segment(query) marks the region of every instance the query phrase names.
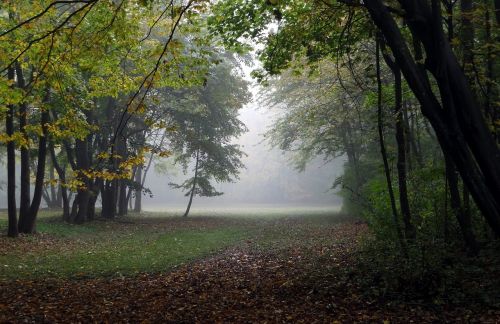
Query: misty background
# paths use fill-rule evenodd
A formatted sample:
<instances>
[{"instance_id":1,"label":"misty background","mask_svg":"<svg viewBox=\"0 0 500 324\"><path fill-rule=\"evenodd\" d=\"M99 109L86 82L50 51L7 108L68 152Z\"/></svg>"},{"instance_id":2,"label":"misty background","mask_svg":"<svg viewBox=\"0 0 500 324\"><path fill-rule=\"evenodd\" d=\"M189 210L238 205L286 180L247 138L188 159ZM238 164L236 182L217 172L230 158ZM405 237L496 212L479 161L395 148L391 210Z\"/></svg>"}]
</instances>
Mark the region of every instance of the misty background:
<instances>
[{"instance_id":1,"label":"misty background","mask_svg":"<svg viewBox=\"0 0 500 324\"><path fill-rule=\"evenodd\" d=\"M259 106L259 87L251 83L250 88L253 96L252 101L240 110L240 119L249 130L233 142L241 145L243 151L248 155L241 160L247 168L241 170L240 179L233 183L221 183L213 185L216 190L225 194L217 197L195 197L192 208L203 207L244 207L281 206L300 207L329 206L338 208L341 204L341 199L331 187L337 177L342 175L344 158L340 157L331 161L324 161L319 158L309 163L304 171L300 172L294 168L290 162L292 153L285 153L277 148L271 148L263 135L268 129L279 114L279 109ZM143 196L143 210L148 211L158 211L173 208L177 209L186 206L188 199L181 190L170 188L169 183L180 183L189 176L192 176L192 170L188 169L185 176L181 167L172 165L173 158L160 158L155 156L153 164L148 173L145 185L152 193ZM0 171L0 209L6 208L6 165L2 153ZM249 81L249 67L244 67L242 72ZM46 206L42 199L42 207ZM16 177L20 176L18 169Z\"/></svg>"}]
</instances>

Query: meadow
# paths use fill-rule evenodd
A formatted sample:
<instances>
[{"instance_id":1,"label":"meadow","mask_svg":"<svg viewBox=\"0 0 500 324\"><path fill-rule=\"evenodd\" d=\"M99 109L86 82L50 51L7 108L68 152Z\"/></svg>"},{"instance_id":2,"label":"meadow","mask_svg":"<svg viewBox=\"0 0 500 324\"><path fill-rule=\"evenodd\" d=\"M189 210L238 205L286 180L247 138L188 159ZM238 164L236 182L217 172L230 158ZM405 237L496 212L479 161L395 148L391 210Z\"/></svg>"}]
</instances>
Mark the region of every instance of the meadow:
<instances>
[{"instance_id":1,"label":"meadow","mask_svg":"<svg viewBox=\"0 0 500 324\"><path fill-rule=\"evenodd\" d=\"M62 222L59 211L42 210L37 226L37 236L24 236L16 240L2 236L0 248L0 280L7 279L51 277L85 277L130 275L145 272L165 271L222 250L256 235L278 238L270 225L285 217L301 217L307 213L315 222L333 215L336 209L326 207L313 209L260 207L260 208L216 208L196 209L189 218L180 218L181 211L174 209L168 211L146 212L134 214L111 221L100 219L94 222L78 225ZM6 231L6 216L4 212L0 217L0 231Z\"/></svg>"},{"instance_id":2,"label":"meadow","mask_svg":"<svg viewBox=\"0 0 500 324\"><path fill-rule=\"evenodd\" d=\"M494 307L497 282L495 271L479 272L467 269L467 260L456 261L463 273L442 275L446 282L438 286L433 286L434 274L428 271L420 273L416 264L393 264L389 253L377 247L366 222L343 214L333 208L261 208L196 209L188 218L181 217L178 210L147 212L109 220L100 219L80 225L64 223L58 211L41 211L36 235L22 235L15 239L0 235L0 322L223 322L331 322L376 321L404 322L410 319L421 322L467 320L482 322L498 319L500 314ZM484 256L485 269L495 269L498 259ZM0 231L5 232L6 222L4 213L0 219ZM464 277L472 278L464 292L462 283Z\"/></svg>"}]
</instances>

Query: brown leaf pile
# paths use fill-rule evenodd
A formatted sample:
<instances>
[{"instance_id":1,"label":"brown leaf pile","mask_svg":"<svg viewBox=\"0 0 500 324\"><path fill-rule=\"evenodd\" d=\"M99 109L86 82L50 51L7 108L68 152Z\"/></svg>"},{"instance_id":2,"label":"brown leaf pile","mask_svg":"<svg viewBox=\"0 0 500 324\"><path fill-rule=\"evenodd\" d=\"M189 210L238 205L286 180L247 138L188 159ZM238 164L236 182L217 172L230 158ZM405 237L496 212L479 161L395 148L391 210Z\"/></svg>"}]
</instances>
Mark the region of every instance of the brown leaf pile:
<instances>
[{"instance_id":1,"label":"brown leaf pile","mask_svg":"<svg viewBox=\"0 0 500 324\"><path fill-rule=\"evenodd\" d=\"M493 322L500 317L500 313L492 311L477 312L465 309L430 308L413 304L385 305L378 301L365 298L355 278L343 275L354 257L360 235L368 230L365 225L351 222L321 229L312 228L307 235L316 235L309 243L306 237L295 237L297 243L275 248L263 248L251 240L215 256L180 267L168 273L152 274L143 274L133 277L84 279L79 280L61 279L3 282L0 292L0 322L151 322L174 323L205 323L210 322L239 323L257 322L266 323L294 322L301 323L367 322L399 322L403 323L472 321L483 322Z\"/></svg>"}]
</instances>

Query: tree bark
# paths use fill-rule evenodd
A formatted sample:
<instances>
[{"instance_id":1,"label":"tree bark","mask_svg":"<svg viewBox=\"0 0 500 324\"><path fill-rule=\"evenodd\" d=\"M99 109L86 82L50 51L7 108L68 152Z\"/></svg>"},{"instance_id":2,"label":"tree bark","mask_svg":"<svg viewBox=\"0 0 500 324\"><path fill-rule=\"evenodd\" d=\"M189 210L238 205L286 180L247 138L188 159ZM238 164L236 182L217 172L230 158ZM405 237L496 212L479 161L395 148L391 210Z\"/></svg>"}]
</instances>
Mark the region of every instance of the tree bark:
<instances>
[{"instance_id":1,"label":"tree bark","mask_svg":"<svg viewBox=\"0 0 500 324\"><path fill-rule=\"evenodd\" d=\"M496 21L497 25L500 25L500 0L496 0L494 1L495 9L495 13Z\"/></svg>"},{"instance_id":2,"label":"tree bark","mask_svg":"<svg viewBox=\"0 0 500 324\"><path fill-rule=\"evenodd\" d=\"M196 187L196 183L198 174L199 158L200 149L198 149L196 154L195 171L193 181L193 185L191 190L190 195L189 201L185 212L183 216L183 217L187 217L190 211Z\"/></svg>"},{"instance_id":3,"label":"tree bark","mask_svg":"<svg viewBox=\"0 0 500 324\"><path fill-rule=\"evenodd\" d=\"M81 224L87 221L89 198L90 200L90 179L80 171L89 169L88 150L88 140L86 139L81 140L76 138L75 145L75 152L77 168L79 180L83 182L83 187L79 188L77 193L77 197L75 198L77 211L73 215L75 216L74 221L77 224Z\"/></svg>"},{"instance_id":4,"label":"tree bark","mask_svg":"<svg viewBox=\"0 0 500 324\"><path fill-rule=\"evenodd\" d=\"M471 220L470 215L462 206L460 199L460 195L458 185L458 179L455 168L452 161L447 157L445 155L446 168L446 172L449 185L450 193L450 202L452 210L458 222L465 242L471 253L475 255L479 250L477 242L474 234L472 228L472 224Z\"/></svg>"},{"instance_id":5,"label":"tree bark","mask_svg":"<svg viewBox=\"0 0 500 324\"><path fill-rule=\"evenodd\" d=\"M118 215L121 216L127 215L128 211L127 191L127 187L126 183L124 179L120 179L122 180L119 180L119 189L118 210Z\"/></svg>"},{"instance_id":6,"label":"tree bark","mask_svg":"<svg viewBox=\"0 0 500 324\"><path fill-rule=\"evenodd\" d=\"M398 65L389 56L387 52L383 56L386 63L393 73L394 79L394 88L395 106L394 110L395 114L395 135L397 147L397 166L398 176L399 198L401 211L405 228L405 239L416 239L416 231L411 221L411 212L408 198L406 166L406 148L405 131L403 121L402 96L402 88L401 71ZM382 40L380 40L382 46L384 45Z\"/></svg>"},{"instance_id":7,"label":"tree bark","mask_svg":"<svg viewBox=\"0 0 500 324\"><path fill-rule=\"evenodd\" d=\"M141 183L142 179L142 174L143 166L139 165L137 168L135 176L135 181L138 186L141 186L136 190L135 191L134 212L140 213L142 209L142 187Z\"/></svg>"},{"instance_id":8,"label":"tree bark","mask_svg":"<svg viewBox=\"0 0 500 324\"><path fill-rule=\"evenodd\" d=\"M416 239L416 231L411 220L411 214L408 196L407 184L406 161L405 132L402 120L402 95L401 76L401 72L398 66L394 64L394 69L393 71L395 79L395 115L396 119L395 126L396 131L397 153L398 151L397 160L399 194L400 206L405 226L405 235L406 239Z\"/></svg>"},{"instance_id":9,"label":"tree bark","mask_svg":"<svg viewBox=\"0 0 500 324\"><path fill-rule=\"evenodd\" d=\"M91 186L90 195L87 212L87 221L91 221L95 219L95 205L97 201L98 197L100 193L101 184L102 180L98 179L94 181L91 181Z\"/></svg>"},{"instance_id":10,"label":"tree bark","mask_svg":"<svg viewBox=\"0 0 500 324\"><path fill-rule=\"evenodd\" d=\"M53 182L55 179L54 165L50 165L49 168L49 178L51 181L49 188L50 186L50 194L51 208L57 208L57 194L56 189Z\"/></svg>"},{"instance_id":11,"label":"tree bark","mask_svg":"<svg viewBox=\"0 0 500 324\"><path fill-rule=\"evenodd\" d=\"M21 145L20 152L20 206L18 227L20 231L26 227L25 223L28 217L31 199L30 190L30 160L28 144L27 142L25 145ZM19 114L19 129L24 139L28 140L25 127L27 126L27 115L28 111L26 103L22 102L20 105ZM26 85L22 68L20 64L16 61L15 66L18 88L24 89Z\"/></svg>"},{"instance_id":12,"label":"tree bark","mask_svg":"<svg viewBox=\"0 0 500 324\"><path fill-rule=\"evenodd\" d=\"M426 74L414 61L398 26L381 0L372 0L364 3L375 23L383 33L410 87L420 103L422 112L432 125L443 151L452 158L464 181L470 190L476 203L493 230L500 235L500 199L497 194L500 190L499 169L500 162L499 151L480 114L464 75L460 68L447 40L443 36L440 19L434 19L428 5L422 1L416 2L400 1L408 15L408 20L414 39L424 44L427 56L426 66L434 75L440 89L444 110L433 92Z\"/></svg>"},{"instance_id":13,"label":"tree bark","mask_svg":"<svg viewBox=\"0 0 500 324\"><path fill-rule=\"evenodd\" d=\"M101 190L103 199L102 200L102 217L109 219L113 219L116 215L116 194L117 196L116 180L107 180L103 185L103 189Z\"/></svg>"},{"instance_id":14,"label":"tree bark","mask_svg":"<svg viewBox=\"0 0 500 324\"><path fill-rule=\"evenodd\" d=\"M27 215L24 220L19 226L19 231L25 233L35 233L35 225L37 214L39 210L42 197L45 175L45 169L47 150L47 124L49 121L49 113L46 109L41 112L41 125L43 133L39 138L38 158L36 176L33 198ZM46 102L48 99L48 90L47 93L47 97Z\"/></svg>"},{"instance_id":15,"label":"tree bark","mask_svg":"<svg viewBox=\"0 0 500 324\"><path fill-rule=\"evenodd\" d=\"M126 215L128 207L127 200L127 189L126 182L123 178L119 180L116 180L117 184L118 195L117 199L118 215L121 216ZM122 135L117 138L117 153L120 157L119 158L123 163L127 158L127 145L126 138ZM114 169L118 171L118 168Z\"/></svg>"},{"instance_id":16,"label":"tree bark","mask_svg":"<svg viewBox=\"0 0 500 324\"><path fill-rule=\"evenodd\" d=\"M402 252L406 257L407 253L406 245L404 241L402 231L399 222L399 218L394 193L393 191L390 171L384 139L382 100L382 87L380 63L380 35L377 35L376 44L376 66L377 88L377 126L379 138L379 144L383 162L385 175L389 194L391 208L393 216L394 225L401 249Z\"/></svg>"},{"instance_id":17,"label":"tree bark","mask_svg":"<svg viewBox=\"0 0 500 324\"><path fill-rule=\"evenodd\" d=\"M15 165L15 144L13 140L9 140L7 144L7 193L8 215L8 237L18 237L18 232L17 215L15 191L16 187L16 181L15 176L16 172ZM13 135L14 131L14 105L9 105L6 117L6 133L9 137ZM10 67L8 70L8 80L14 80L14 70Z\"/></svg>"},{"instance_id":18,"label":"tree bark","mask_svg":"<svg viewBox=\"0 0 500 324\"><path fill-rule=\"evenodd\" d=\"M65 187L66 183L65 171L60 165L57 159L53 142L49 142L49 150L52 162L55 168L59 178L62 201L63 211L63 220L69 222L70 220L69 200L68 197L67 188Z\"/></svg>"},{"instance_id":19,"label":"tree bark","mask_svg":"<svg viewBox=\"0 0 500 324\"><path fill-rule=\"evenodd\" d=\"M495 60L492 48L493 43L491 21L489 8L486 8L485 17L485 43L487 44L486 57L487 64L486 65L486 82L485 107L484 109L488 115L490 124L493 128L497 143L499 142L500 136L500 126L494 122L500 118L498 116L500 109L492 107L492 103L496 102L498 99L498 94L497 96L498 89L494 86L496 78L495 77L495 73L494 64ZM500 40L500 37L497 38Z\"/></svg>"}]
</instances>

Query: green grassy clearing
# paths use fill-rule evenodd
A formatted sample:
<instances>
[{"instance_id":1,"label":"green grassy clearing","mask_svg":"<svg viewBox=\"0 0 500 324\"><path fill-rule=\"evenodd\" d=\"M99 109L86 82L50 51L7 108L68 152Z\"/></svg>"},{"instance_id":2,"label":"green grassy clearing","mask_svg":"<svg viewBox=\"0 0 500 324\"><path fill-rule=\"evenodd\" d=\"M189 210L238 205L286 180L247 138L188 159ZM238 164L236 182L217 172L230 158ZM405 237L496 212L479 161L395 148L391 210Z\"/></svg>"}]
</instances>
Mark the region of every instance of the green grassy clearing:
<instances>
[{"instance_id":1,"label":"green grassy clearing","mask_svg":"<svg viewBox=\"0 0 500 324\"><path fill-rule=\"evenodd\" d=\"M58 277L64 278L132 275L137 273L166 271L180 265L201 258L248 239L255 241L263 248L286 246L289 238L298 236L306 238L324 225L342 220L329 209L312 210L308 213L304 210L258 210L243 209L239 210L199 210L186 219L177 217L175 213L151 212L120 218L114 221L99 220L82 225L74 225L61 222L58 212L42 211L37 224L38 235L25 236L15 239L0 236L0 280ZM0 213L0 230L5 234L6 226L5 213Z\"/></svg>"}]
</instances>

